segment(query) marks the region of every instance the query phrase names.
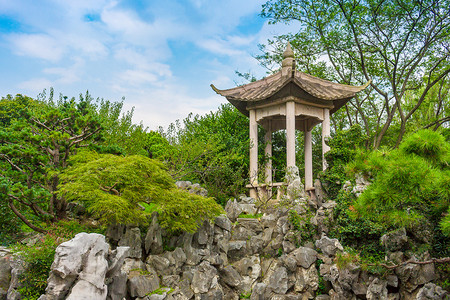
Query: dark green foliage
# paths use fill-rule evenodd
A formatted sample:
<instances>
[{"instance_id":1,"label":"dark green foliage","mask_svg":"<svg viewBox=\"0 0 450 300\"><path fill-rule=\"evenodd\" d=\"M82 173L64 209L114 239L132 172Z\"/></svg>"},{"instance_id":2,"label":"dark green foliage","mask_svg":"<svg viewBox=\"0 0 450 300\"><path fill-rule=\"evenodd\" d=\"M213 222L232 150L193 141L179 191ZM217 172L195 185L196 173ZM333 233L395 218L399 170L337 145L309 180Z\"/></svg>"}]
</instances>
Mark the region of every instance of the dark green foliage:
<instances>
[{"instance_id":1,"label":"dark green foliage","mask_svg":"<svg viewBox=\"0 0 450 300\"><path fill-rule=\"evenodd\" d=\"M11 218L11 214L3 213L5 222L10 219L12 226L18 218L34 230L44 232L41 227L37 226L38 222L54 221L65 217L67 203L64 198L60 197L56 193L59 181L59 172L67 167L68 159L80 148L87 148L94 149L103 153L128 153L141 152L145 155L144 144L144 132L143 127L131 124L132 110L121 117L122 103L114 103L100 99L94 100L88 93L77 100L60 95L59 99L54 101L52 88L47 98L45 91L36 100L20 95L13 97L9 95L0 100L0 211L11 211L16 215L17 219Z\"/></svg>"},{"instance_id":2,"label":"dark green foliage","mask_svg":"<svg viewBox=\"0 0 450 300\"><path fill-rule=\"evenodd\" d=\"M149 146L162 148L166 150L162 158L166 163L172 176L177 179L188 180L201 183L219 203L225 204L229 197L236 196L245 191L245 185L248 181L249 148L248 119L230 104L221 106L217 112L212 112L204 116L190 115L184 120L182 125L178 123L172 124L167 131L162 134L171 145L166 145L163 141L155 142ZM153 141L159 139L153 136Z\"/></svg>"},{"instance_id":3,"label":"dark green foliage","mask_svg":"<svg viewBox=\"0 0 450 300\"><path fill-rule=\"evenodd\" d=\"M137 155L124 157L107 154L100 154L89 151L81 151L71 159L72 166L66 169L61 176L60 193L71 201L78 201L84 204L89 212L106 224L142 224L147 222L149 212L139 209L138 203L143 202L155 205L154 209L159 212L159 223L169 231L183 231L194 232L204 220L210 220L224 211L212 198L201 197L176 188L171 177L165 170L161 162Z\"/></svg>"},{"instance_id":4,"label":"dark green foliage","mask_svg":"<svg viewBox=\"0 0 450 300\"><path fill-rule=\"evenodd\" d=\"M298 238L297 242L299 245L297 246L303 245L307 241L313 241L313 238L316 233L317 229L315 225L311 223L311 219L314 215L308 209L305 213L301 214L294 210L289 211L289 220L292 225L293 226Z\"/></svg>"},{"instance_id":5,"label":"dark green foliage","mask_svg":"<svg viewBox=\"0 0 450 300\"><path fill-rule=\"evenodd\" d=\"M343 245L352 247L360 250L362 256L366 257L383 252L383 249L379 242L382 235L386 232L386 228L366 218L353 218L354 207L353 206L355 199L354 195L352 193L341 190L335 200L337 204L334 210L334 219L335 221L329 235L332 238L337 238Z\"/></svg>"},{"instance_id":6,"label":"dark green foliage","mask_svg":"<svg viewBox=\"0 0 450 300\"><path fill-rule=\"evenodd\" d=\"M334 199L344 183L348 178L345 171L345 165L351 161L355 157L358 152L359 147L363 145L365 137L360 126L359 125L355 125L347 130L338 131L333 138L328 141L328 145L330 146L330 151L327 152L325 156L328 166L327 170L321 176L322 181L326 189L327 194L330 199Z\"/></svg>"},{"instance_id":7,"label":"dark green foliage","mask_svg":"<svg viewBox=\"0 0 450 300\"><path fill-rule=\"evenodd\" d=\"M16 246L15 250L22 258L25 264L25 272L20 276L19 280L23 286L18 290L24 299L38 299L41 295L45 293L45 289L47 285L47 279L49 275L50 268L54 258L55 250L58 244L54 237L47 235L39 242L34 246L27 247L22 245Z\"/></svg>"},{"instance_id":8,"label":"dark green foliage","mask_svg":"<svg viewBox=\"0 0 450 300\"><path fill-rule=\"evenodd\" d=\"M442 135L436 132L429 130L421 130L413 134L412 134L405 139L400 146L401 151L407 154L414 154L423 158L432 163L436 166L449 167L450 159L450 153L449 144Z\"/></svg>"},{"instance_id":9,"label":"dark green foliage","mask_svg":"<svg viewBox=\"0 0 450 300\"><path fill-rule=\"evenodd\" d=\"M445 160L448 155L448 144L438 133L423 130L407 137L398 149L390 151L379 151L358 155L353 163L349 164L348 169L351 173L360 173L372 179L373 182L352 205L352 215L354 219L362 222L370 221L387 230L404 227L410 232L414 232L425 226L435 233L429 239L434 247L433 251L442 255L448 254L448 250L450 239L444 236L448 223L446 215L450 202L449 194L450 180L449 167Z\"/></svg>"}]
</instances>

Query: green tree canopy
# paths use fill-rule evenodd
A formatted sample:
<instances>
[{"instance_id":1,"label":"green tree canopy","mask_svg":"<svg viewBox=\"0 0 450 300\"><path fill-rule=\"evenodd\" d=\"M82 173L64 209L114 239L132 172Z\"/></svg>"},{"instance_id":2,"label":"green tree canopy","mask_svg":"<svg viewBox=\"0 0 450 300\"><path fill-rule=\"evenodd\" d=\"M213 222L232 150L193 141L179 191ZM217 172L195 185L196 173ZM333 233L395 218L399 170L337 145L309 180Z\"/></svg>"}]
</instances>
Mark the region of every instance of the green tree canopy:
<instances>
[{"instance_id":1,"label":"green tree canopy","mask_svg":"<svg viewBox=\"0 0 450 300\"><path fill-rule=\"evenodd\" d=\"M161 162L138 155L127 156L123 157L110 154L100 154L90 151L81 151L71 159L72 166L66 169L61 176L62 184L60 188L60 194L64 195L69 201L78 201L84 204L88 211L105 223L110 224L146 224L148 213L142 210L138 203L142 202L155 205L160 217L160 223L170 231L183 231L194 232L204 220L210 220L224 211L212 198L207 198L192 194L177 188Z\"/></svg>"},{"instance_id":2,"label":"green tree canopy","mask_svg":"<svg viewBox=\"0 0 450 300\"><path fill-rule=\"evenodd\" d=\"M380 0L360 1L346 0L270 0L263 5L262 15L274 23L283 22L292 24L299 31L277 37L261 47L263 54L257 57L263 65L271 70L276 62L280 62L282 53L286 44L286 40L290 40L296 51L297 66L301 71L330 80L346 84L360 85L372 79L371 87L365 93L361 93L348 104L343 111L335 116L335 120L344 121L349 125L359 122L376 148L382 144L383 138L388 138L399 144L405 132L414 128L408 128L409 124L436 129L444 123L450 121L448 113L450 58L450 2L446 0L441 1L397 0L388 1Z\"/></svg>"}]
</instances>

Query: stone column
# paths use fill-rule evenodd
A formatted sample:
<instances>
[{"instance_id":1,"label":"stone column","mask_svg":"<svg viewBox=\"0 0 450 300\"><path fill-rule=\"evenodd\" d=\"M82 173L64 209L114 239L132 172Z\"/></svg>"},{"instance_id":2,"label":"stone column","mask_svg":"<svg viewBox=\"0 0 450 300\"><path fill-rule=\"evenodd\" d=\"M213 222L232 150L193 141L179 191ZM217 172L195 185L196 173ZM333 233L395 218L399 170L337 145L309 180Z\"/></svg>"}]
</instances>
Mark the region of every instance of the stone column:
<instances>
[{"instance_id":1,"label":"stone column","mask_svg":"<svg viewBox=\"0 0 450 300\"><path fill-rule=\"evenodd\" d=\"M312 154L312 137L311 130L308 129L310 128L305 128L304 137L305 164L305 189L307 190L313 187L313 173Z\"/></svg>"},{"instance_id":2,"label":"stone column","mask_svg":"<svg viewBox=\"0 0 450 300\"><path fill-rule=\"evenodd\" d=\"M325 143L325 139L330 137L330 118L329 109L325 108L324 111L324 119L322 123L322 156L323 170L326 170L328 166L324 156L326 152L330 151L330 147Z\"/></svg>"},{"instance_id":3,"label":"stone column","mask_svg":"<svg viewBox=\"0 0 450 300\"><path fill-rule=\"evenodd\" d=\"M287 161L287 167L295 166L295 102L291 101L287 102L286 103L286 141Z\"/></svg>"},{"instance_id":4,"label":"stone column","mask_svg":"<svg viewBox=\"0 0 450 300\"><path fill-rule=\"evenodd\" d=\"M268 159L265 167L265 182L268 184L272 182L272 121L268 119L267 124L266 131L264 139L266 144L265 149L265 154Z\"/></svg>"},{"instance_id":5,"label":"stone column","mask_svg":"<svg viewBox=\"0 0 450 300\"><path fill-rule=\"evenodd\" d=\"M250 184L254 186L258 184L257 178L258 170L258 126L256 120L256 110L249 110L249 118L250 122L249 123L250 151L250 168L249 170ZM250 188L250 197L256 198L256 189Z\"/></svg>"}]
</instances>

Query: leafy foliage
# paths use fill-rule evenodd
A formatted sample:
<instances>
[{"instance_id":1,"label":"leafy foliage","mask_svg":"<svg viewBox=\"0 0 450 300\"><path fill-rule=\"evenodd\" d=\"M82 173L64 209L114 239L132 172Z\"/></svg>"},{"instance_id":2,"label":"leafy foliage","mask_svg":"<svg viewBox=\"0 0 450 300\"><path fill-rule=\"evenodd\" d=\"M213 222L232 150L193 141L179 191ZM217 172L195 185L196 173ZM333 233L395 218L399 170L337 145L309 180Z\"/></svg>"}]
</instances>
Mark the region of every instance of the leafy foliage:
<instances>
[{"instance_id":1,"label":"leafy foliage","mask_svg":"<svg viewBox=\"0 0 450 300\"><path fill-rule=\"evenodd\" d=\"M333 116L334 122L350 126L354 124L361 124L368 139L375 148L385 145L399 144L405 134L421 127L437 128L449 121L449 92L450 53L447 46L450 39L449 0L439 1L400 0L390 1L377 0L371 1L331 0L268 0L262 7L262 16L268 18L270 23L296 23L298 31L276 37L268 41L266 45L261 45L262 54L257 57L262 65L270 70L277 69L287 40L296 50L296 65L300 70L309 74L344 84L361 85L371 80L370 88L359 94L340 112Z\"/></svg>"},{"instance_id":2,"label":"leafy foliage","mask_svg":"<svg viewBox=\"0 0 450 300\"><path fill-rule=\"evenodd\" d=\"M345 172L345 165L351 161L355 157L359 150L358 149L364 144L365 137L360 126L359 125L355 125L347 130L338 131L333 138L328 141L328 145L330 146L330 150L325 155L328 166L327 170L320 176L324 185L325 185L328 196L332 199L336 197L343 184L348 178Z\"/></svg>"},{"instance_id":3,"label":"leafy foliage","mask_svg":"<svg viewBox=\"0 0 450 300\"><path fill-rule=\"evenodd\" d=\"M387 230L404 227L409 231L413 232L424 226L429 227L434 233L430 238L433 242L434 251L444 254L447 252L450 239L443 237L441 229L446 233L447 223L447 217L443 217L447 211L450 204L449 191L449 167L447 161L449 146L438 133L427 130L423 130L411 135L404 140L399 149L390 151L361 154L356 159L348 168L350 172L359 172L372 177L373 182L352 205L352 216L358 220L368 220Z\"/></svg>"},{"instance_id":4,"label":"leafy foliage","mask_svg":"<svg viewBox=\"0 0 450 300\"><path fill-rule=\"evenodd\" d=\"M225 203L230 196L236 196L245 191L244 187L248 177L249 151L248 119L230 104L221 106L217 112L212 112L204 116L190 115L184 120L182 125L178 122L170 126L166 132L162 132L162 136L166 138L170 145L161 140L150 145L167 151L158 157L165 161L173 178L198 182L205 186L211 196L215 197L219 203ZM158 139L153 133L153 140Z\"/></svg>"},{"instance_id":5,"label":"leafy foliage","mask_svg":"<svg viewBox=\"0 0 450 300\"><path fill-rule=\"evenodd\" d=\"M67 167L68 159L80 148L90 147L99 151L118 153L138 151L127 144L141 146L140 150L144 152L143 143L138 143L143 132L142 126L136 126L131 123L132 111L120 118L122 103L113 103L100 99L94 100L89 93L80 96L77 102L74 97L70 99L61 95L55 102L52 88L47 98L46 91L39 95L38 100L20 95L13 97L9 95L0 100L0 198L1 212L5 211L5 221L10 220L13 225L18 218L35 231L45 232L37 223L41 222L54 221L65 217L67 203L64 198L57 195L57 189L59 182L59 172ZM134 141L125 138L125 136L132 137ZM113 141L112 136L121 138ZM11 212L15 215L13 219Z\"/></svg>"},{"instance_id":6,"label":"leafy foliage","mask_svg":"<svg viewBox=\"0 0 450 300\"><path fill-rule=\"evenodd\" d=\"M183 231L194 232L203 221L211 219L224 211L212 198L205 198L177 189L170 175L165 171L162 163L139 155L122 157L109 154L100 154L90 151L81 151L73 157L71 166L65 170L61 176L62 183L60 187L60 193L66 196L68 200L81 202L85 205L88 211L105 223L110 224L141 224L146 223L148 214L139 208L138 203L143 202L156 204L156 209L160 215L159 219L162 226L166 227L170 231Z\"/></svg>"}]
</instances>

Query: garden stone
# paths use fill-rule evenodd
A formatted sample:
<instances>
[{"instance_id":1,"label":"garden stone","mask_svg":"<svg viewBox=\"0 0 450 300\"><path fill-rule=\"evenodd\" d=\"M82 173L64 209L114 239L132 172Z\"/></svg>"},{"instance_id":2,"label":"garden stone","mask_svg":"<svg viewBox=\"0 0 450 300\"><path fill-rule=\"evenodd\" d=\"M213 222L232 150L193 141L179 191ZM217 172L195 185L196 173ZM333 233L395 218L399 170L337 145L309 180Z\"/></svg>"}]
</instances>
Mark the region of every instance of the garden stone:
<instances>
[{"instance_id":1,"label":"garden stone","mask_svg":"<svg viewBox=\"0 0 450 300\"><path fill-rule=\"evenodd\" d=\"M380 240L382 244L388 252L393 252L401 250L407 245L408 241L408 239L405 228L400 228L400 229L390 232L382 236Z\"/></svg>"},{"instance_id":2,"label":"garden stone","mask_svg":"<svg viewBox=\"0 0 450 300\"><path fill-rule=\"evenodd\" d=\"M123 266L122 264L121 270L128 274L130 270L137 269L145 270L146 268L146 264L140 260L138 259L129 258L125 258L124 261Z\"/></svg>"},{"instance_id":3,"label":"garden stone","mask_svg":"<svg viewBox=\"0 0 450 300\"><path fill-rule=\"evenodd\" d=\"M193 273L193 276L191 285L192 289L195 294L206 293L212 288L213 279L217 277L217 270L207 262L203 261L197 268Z\"/></svg>"},{"instance_id":4,"label":"garden stone","mask_svg":"<svg viewBox=\"0 0 450 300\"><path fill-rule=\"evenodd\" d=\"M191 299L194 295L193 290L192 292L191 286L189 280L185 279L179 282L178 286L183 295L188 299Z\"/></svg>"},{"instance_id":5,"label":"garden stone","mask_svg":"<svg viewBox=\"0 0 450 300\"><path fill-rule=\"evenodd\" d=\"M252 256L250 257L246 257L234 263L233 266L241 276L248 276L255 280L259 278L261 274L261 269L260 260L258 256Z\"/></svg>"},{"instance_id":6,"label":"garden stone","mask_svg":"<svg viewBox=\"0 0 450 300\"><path fill-rule=\"evenodd\" d=\"M250 299L251 300L263 300L267 299L265 296L266 286L267 288L266 284L262 283L257 283L253 289L252 292Z\"/></svg>"},{"instance_id":7,"label":"garden stone","mask_svg":"<svg viewBox=\"0 0 450 300\"><path fill-rule=\"evenodd\" d=\"M341 287L347 291L352 290L353 287L355 283L357 283L359 277L360 271L360 266L352 263L350 263L345 267L340 269L339 272L339 276L337 280Z\"/></svg>"},{"instance_id":8,"label":"garden stone","mask_svg":"<svg viewBox=\"0 0 450 300\"><path fill-rule=\"evenodd\" d=\"M196 265L201 262L201 257L198 250L192 247L193 234L187 233L186 232L183 236L183 250L186 256L186 264L191 265Z\"/></svg>"},{"instance_id":9,"label":"garden stone","mask_svg":"<svg viewBox=\"0 0 450 300\"><path fill-rule=\"evenodd\" d=\"M0 299L3 299L2 295L4 294L6 296L10 283L11 279L11 269L10 260L12 260L12 258L10 255L0 256Z\"/></svg>"},{"instance_id":10,"label":"garden stone","mask_svg":"<svg viewBox=\"0 0 450 300\"><path fill-rule=\"evenodd\" d=\"M371 183L367 180L366 179L362 173L357 173L355 176L355 185L352 190L352 194L353 193L358 197L364 192Z\"/></svg>"},{"instance_id":11,"label":"garden stone","mask_svg":"<svg viewBox=\"0 0 450 300\"><path fill-rule=\"evenodd\" d=\"M231 231L231 229L232 225L230 220L225 215L221 215L221 216L216 217L215 221L215 225L216 225L224 230L229 231L227 232Z\"/></svg>"},{"instance_id":12,"label":"garden stone","mask_svg":"<svg viewBox=\"0 0 450 300\"><path fill-rule=\"evenodd\" d=\"M148 296L144 299L153 300L163 300L167 298L167 293L165 292L162 294L153 294L149 296Z\"/></svg>"},{"instance_id":13,"label":"garden stone","mask_svg":"<svg viewBox=\"0 0 450 300\"><path fill-rule=\"evenodd\" d=\"M118 247L114 250L109 252L109 253L107 257L108 263L108 268L106 276L108 277L113 276L116 272L120 272L125 260L128 256L129 251L129 247Z\"/></svg>"},{"instance_id":14,"label":"garden stone","mask_svg":"<svg viewBox=\"0 0 450 300\"><path fill-rule=\"evenodd\" d=\"M85 233L78 233L72 240L62 243L56 248L54 261L51 267L50 277L48 279L48 285L46 289L46 295L48 299L73 299L75 292L83 292L83 295L91 299L106 299L107 289L105 283L105 277L108 267L108 262L106 258L108 254L109 246L106 242L103 235L93 233L89 234ZM66 295L70 291L69 296Z\"/></svg>"},{"instance_id":15,"label":"garden stone","mask_svg":"<svg viewBox=\"0 0 450 300\"><path fill-rule=\"evenodd\" d=\"M132 270L128 276L128 290L131 297L143 297L149 293L159 288L159 277L155 274L142 274L142 272L138 270L136 271Z\"/></svg>"},{"instance_id":16,"label":"garden stone","mask_svg":"<svg viewBox=\"0 0 450 300\"><path fill-rule=\"evenodd\" d=\"M338 251L343 251L343 247L337 239L331 239L326 236L327 235L322 235L321 239L315 242L315 246L320 249L322 253L330 257L335 256Z\"/></svg>"},{"instance_id":17,"label":"garden stone","mask_svg":"<svg viewBox=\"0 0 450 300\"><path fill-rule=\"evenodd\" d=\"M264 242L262 236L262 234L255 236L251 236L249 245L251 250L251 254L255 254L260 253L264 246Z\"/></svg>"},{"instance_id":18,"label":"garden stone","mask_svg":"<svg viewBox=\"0 0 450 300\"><path fill-rule=\"evenodd\" d=\"M449 296L448 292L447 292L440 287L435 285L434 283L427 283L421 288L417 294L415 299L418 300L435 300L448 299L447 297Z\"/></svg>"},{"instance_id":19,"label":"garden stone","mask_svg":"<svg viewBox=\"0 0 450 300\"><path fill-rule=\"evenodd\" d=\"M370 284L368 287L366 296L368 300L378 300L387 299L388 292L386 286L386 282L381 280L377 278L375 278Z\"/></svg>"},{"instance_id":20,"label":"garden stone","mask_svg":"<svg viewBox=\"0 0 450 300\"><path fill-rule=\"evenodd\" d=\"M255 235L255 232L252 231L244 227L240 226L240 224L238 224L232 231L231 239L237 241L246 241L250 239L251 237Z\"/></svg>"},{"instance_id":21,"label":"garden stone","mask_svg":"<svg viewBox=\"0 0 450 300\"><path fill-rule=\"evenodd\" d=\"M296 249L296 246L292 243L288 241L283 241L282 243L283 253L289 254L290 253Z\"/></svg>"},{"instance_id":22,"label":"garden stone","mask_svg":"<svg viewBox=\"0 0 450 300\"><path fill-rule=\"evenodd\" d=\"M263 245L266 246L272 241L273 228L265 228L263 232L262 238L263 242Z\"/></svg>"},{"instance_id":23,"label":"garden stone","mask_svg":"<svg viewBox=\"0 0 450 300\"><path fill-rule=\"evenodd\" d=\"M229 265L221 270L220 271L220 279L229 286L232 287L236 287L241 283L242 279L241 275L239 274L233 266Z\"/></svg>"},{"instance_id":24,"label":"garden stone","mask_svg":"<svg viewBox=\"0 0 450 300\"><path fill-rule=\"evenodd\" d=\"M19 300L22 298L18 291L18 290L21 286L20 280L19 279L21 275L22 275L24 271L24 266L23 268L24 262L18 258L14 258L11 262L10 267L11 265L11 278L8 290L7 291L7 299L10 300Z\"/></svg>"},{"instance_id":25,"label":"garden stone","mask_svg":"<svg viewBox=\"0 0 450 300\"><path fill-rule=\"evenodd\" d=\"M297 269L297 263L296 259L292 256L288 255L284 255L280 257L280 259L283 263L287 270L291 272L295 272Z\"/></svg>"},{"instance_id":26,"label":"garden stone","mask_svg":"<svg viewBox=\"0 0 450 300\"><path fill-rule=\"evenodd\" d=\"M277 216L276 216L273 214L264 214L261 218L261 223L264 229L265 228L273 228L276 226L277 222Z\"/></svg>"},{"instance_id":27,"label":"garden stone","mask_svg":"<svg viewBox=\"0 0 450 300\"><path fill-rule=\"evenodd\" d=\"M317 179L314 181L315 195L316 193L316 200L318 207L321 207L323 202L325 202L326 194L322 186L321 180Z\"/></svg>"},{"instance_id":28,"label":"garden stone","mask_svg":"<svg viewBox=\"0 0 450 300\"><path fill-rule=\"evenodd\" d=\"M277 267L274 271L269 278L267 287L274 292L278 294L285 294L289 288L288 281L288 276L287 271L285 267Z\"/></svg>"},{"instance_id":29,"label":"garden stone","mask_svg":"<svg viewBox=\"0 0 450 300\"><path fill-rule=\"evenodd\" d=\"M315 250L305 247L300 247L295 250L288 255L292 255L297 262L297 265L307 269L317 260L317 253Z\"/></svg>"},{"instance_id":30,"label":"garden stone","mask_svg":"<svg viewBox=\"0 0 450 300\"><path fill-rule=\"evenodd\" d=\"M235 222L238 217L242 212L241 206L239 205L235 199L233 200L230 199L227 203L225 207L225 210L228 217L231 222Z\"/></svg>"},{"instance_id":31,"label":"garden stone","mask_svg":"<svg viewBox=\"0 0 450 300\"><path fill-rule=\"evenodd\" d=\"M238 218L237 221L239 224L239 226L241 226L247 229L252 232L257 233L259 233L263 231L263 228L259 220L258 219L248 218Z\"/></svg>"},{"instance_id":32,"label":"garden stone","mask_svg":"<svg viewBox=\"0 0 450 300\"><path fill-rule=\"evenodd\" d=\"M195 295L195 299L206 300L219 300L223 299L224 294L222 288L218 282L217 276L213 278L211 283L211 287L207 292L207 293L199 295Z\"/></svg>"},{"instance_id":33,"label":"garden stone","mask_svg":"<svg viewBox=\"0 0 450 300\"><path fill-rule=\"evenodd\" d=\"M397 276L395 275L389 275L386 277L387 285L387 286L396 287L398 287L399 281Z\"/></svg>"},{"instance_id":34,"label":"garden stone","mask_svg":"<svg viewBox=\"0 0 450 300\"><path fill-rule=\"evenodd\" d=\"M165 257L158 255L149 255L147 259L147 263L157 270L158 274L163 275L169 275L167 272L170 265L170 260Z\"/></svg>"},{"instance_id":35,"label":"garden stone","mask_svg":"<svg viewBox=\"0 0 450 300\"><path fill-rule=\"evenodd\" d=\"M127 284L128 278L127 273L123 272L124 271L120 271L108 278L107 283L107 293L108 291L107 298L109 300L121 300L126 296L127 290Z\"/></svg>"},{"instance_id":36,"label":"garden stone","mask_svg":"<svg viewBox=\"0 0 450 300\"><path fill-rule=\"evenodd\" d=\"M150 225L145 238L145 250L147 254L152 254L154 255L161 254L163 251L162 230L158 222L158 214L159 213L155 212L152 215L152 220L151 225Z\"/></svg>"},{"instance_id":37,"label":"garden stone","mask_svg":"<svg viewBox=\"0 0 450 300\"><path fill-rule=\"evenodd\" d=\"M315 300L330 300L330 296L325 294L321 294L321 295L316 296Z\"/></svg>"},{"instance_id":38,"label":"garden stone","mask_svg":"<svg viewBox=\"0 0 450 300\"><path fill-rule=\"evenodd\" d=\"M172 252L172 256L174 260L174 263L177 269L182 267L185 262L186 262L187 258L182 248L178 247Z\"/></svg>"},{"instance_id":39,"label":"garden stone","mask_svg":"<svg viewBox=\"0 0 450 300\"><path fill-rule=\"evenodd\" d=\"M319 277L315 265L312 265L309 269L299 268L298 269L295 276L296 280L294 286L294 290L297 292L307 292L307 291L313 294L318 288Z\"/></svg>"},{"instance_id":40,"label":"garden stone","mask_svg":"<svg viewBox=\"0 0 450 300\"><path fill-rule=\"evenodd\" d=\"M169 287L173 288L177 287L177 286L180 281L180 276L178 275L165 275L167 276L162 276L161 285L165 287Z\"/></svg>"},{"instance_id":41,"label":"garden stone","mask_svg":"<svg viewBox=\"0 0 450 300\"><path fill-rule=\"evenodd\" d=\"M239 259L243 257L247 254L247 245L246 241L230 241L228 247L228 257L231 259L235 259L233 260Z\"/></svg>"}]
</instances>

